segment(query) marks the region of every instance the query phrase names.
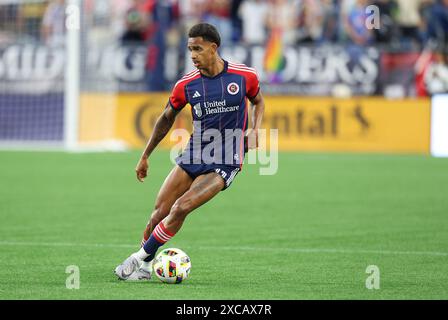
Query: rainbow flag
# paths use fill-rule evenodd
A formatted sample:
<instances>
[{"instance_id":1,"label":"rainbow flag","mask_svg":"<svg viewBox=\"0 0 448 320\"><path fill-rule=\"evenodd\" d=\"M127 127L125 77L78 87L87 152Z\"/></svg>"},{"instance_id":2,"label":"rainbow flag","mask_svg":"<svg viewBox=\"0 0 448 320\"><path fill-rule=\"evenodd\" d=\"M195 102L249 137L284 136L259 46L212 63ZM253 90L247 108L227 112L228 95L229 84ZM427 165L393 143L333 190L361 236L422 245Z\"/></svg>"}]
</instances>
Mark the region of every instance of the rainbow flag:
<instances>
[{"instance_id":1,"label":"rainbow flag","mask_svg":"<svg viewBox=\"0 0 448 320\"><path fill-rule=\"evenodd\" d=\"M269 77L270 83L276 83L281 82L281 71L284 66L283 46L282 39L282 32L280 29L276 29L271 32L267 45L264 58L264 66L265 70Z\"/></svg>"}]
</instances>

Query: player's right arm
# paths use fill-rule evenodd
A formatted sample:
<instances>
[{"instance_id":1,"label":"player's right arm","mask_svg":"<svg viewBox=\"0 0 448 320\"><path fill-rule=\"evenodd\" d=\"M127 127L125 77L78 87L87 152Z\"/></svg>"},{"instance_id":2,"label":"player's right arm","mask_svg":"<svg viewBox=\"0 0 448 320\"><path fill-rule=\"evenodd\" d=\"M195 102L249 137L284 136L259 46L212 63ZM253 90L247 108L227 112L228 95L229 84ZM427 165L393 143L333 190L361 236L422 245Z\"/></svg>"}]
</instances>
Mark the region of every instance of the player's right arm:
<instances>
[{"instance_id":1,"label":"player's right arm","mask_svg":"<svg viewBox=\"0 0 448 320\"><path fill-rule=\"evenodd\" d=\"M178 112L171 107L168 103L164 111L157 120L153 131L141 156L135 170L136 170L137 178L142 183L147 175L148 167L148 159L151 154L160 142L166 136L173 125Z\"/></svg>"},{"instance_id":2,"label":"player's right arm","mask_svg":"<svg viewBox=\"0 0 448 320\"><path fill-rule=\"evenodd\" d=\"M180 110L188 103L185 94L185 81L180 80L175 85L165 109L157 120L153 131L141 156L136 168L137 179L142 183L147 175L148 167L148 158L163 138L167 135L174 123L176 117Z\"/></svg>"}]
</instances>

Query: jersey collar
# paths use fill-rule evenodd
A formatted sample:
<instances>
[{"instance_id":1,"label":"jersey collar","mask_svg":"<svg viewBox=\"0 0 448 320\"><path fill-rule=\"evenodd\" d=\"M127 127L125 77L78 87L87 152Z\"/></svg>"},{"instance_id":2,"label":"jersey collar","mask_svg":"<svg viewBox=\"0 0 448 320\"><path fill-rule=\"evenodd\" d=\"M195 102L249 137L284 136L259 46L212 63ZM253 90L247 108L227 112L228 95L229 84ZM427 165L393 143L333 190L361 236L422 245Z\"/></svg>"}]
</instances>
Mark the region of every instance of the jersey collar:
<instances>
[{"instance_id":1,"label":"jersey collar","mask_svg":"<svg viewBox=\"0 0 448 320\"><path fill-rule=\"evenodd\" d=\"M224 67L222 71L218 74L212 77L211 77L204 75L201 73L201 77L203 77L209 79L215 79L220 77L227 72L228 67L228 63L227 61L223 59L224 63Z\"/></svg>"}]
</instances>

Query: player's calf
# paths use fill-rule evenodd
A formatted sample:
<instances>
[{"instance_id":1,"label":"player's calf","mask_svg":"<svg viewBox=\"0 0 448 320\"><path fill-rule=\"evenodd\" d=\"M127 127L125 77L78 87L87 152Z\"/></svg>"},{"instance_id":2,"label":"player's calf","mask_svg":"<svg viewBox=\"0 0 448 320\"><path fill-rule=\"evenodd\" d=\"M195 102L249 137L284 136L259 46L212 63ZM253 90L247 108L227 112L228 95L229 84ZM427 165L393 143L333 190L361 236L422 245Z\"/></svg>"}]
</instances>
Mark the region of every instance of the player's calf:
<instances>
[{"instance_id":1,"label":"player's calf","mask_svg":"<svg viewBox=\"0 0 448 320\"><path fill-rule=\"evenodd\" d=\"M142 248L137 252L131 255L140 261L145 261L149 262L153 260L158 249L173 237L175 233L168 231L164 224L162 220L154 229L151 235Z\"/></svg>"},{"instance_id":2,"label":"player's calf","mask_svg":"<svg viewBox=\"0 0 448 320\"><path fill-rule=\"evenodd\" d=\"M174 204L171 209L169 214L164 220L164 226L173 233L177 233L181 227L187 216L193 209L193 207L188 199L179 198Z\"/></svg>"},{"instance_id":3,"label":"player's calf","mask_svg":"<svg viewBox=\"0 0 448 320\"><path fill-rule=\"evenodd\" d=\"M169 205L162 202L157 201L156 205L154 209L143 233L143 235L141 243L141 247L143 247L145 243L149 238L155 227L156 226L168 215L170 211L170 207Z\"/></svg>"}]
</instances>

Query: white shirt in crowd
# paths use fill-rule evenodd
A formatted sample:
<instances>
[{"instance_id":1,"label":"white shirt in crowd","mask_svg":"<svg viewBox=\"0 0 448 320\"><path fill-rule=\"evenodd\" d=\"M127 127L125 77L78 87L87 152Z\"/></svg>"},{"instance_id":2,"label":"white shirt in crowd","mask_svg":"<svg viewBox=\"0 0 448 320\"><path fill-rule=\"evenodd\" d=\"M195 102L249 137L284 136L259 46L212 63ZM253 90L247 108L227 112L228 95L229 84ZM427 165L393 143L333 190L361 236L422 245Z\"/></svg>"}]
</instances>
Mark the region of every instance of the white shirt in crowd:
<instances>
[{"instance_id":1,"label":"white shirt in crowd","mask_svg":"<svg viewBox=\"0 0 448 320\"><path fill-rule=\"evenodd\" d=\"M239 15L242 20L243 24L243 40L249 44L263 44L266 40L266 22L268 11L268 6L266 1L252 0L243 2L239 10Z\"/></svg>"}]
</instances>

